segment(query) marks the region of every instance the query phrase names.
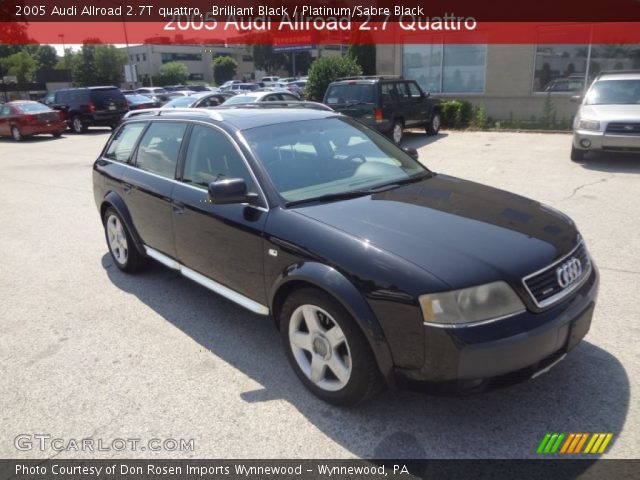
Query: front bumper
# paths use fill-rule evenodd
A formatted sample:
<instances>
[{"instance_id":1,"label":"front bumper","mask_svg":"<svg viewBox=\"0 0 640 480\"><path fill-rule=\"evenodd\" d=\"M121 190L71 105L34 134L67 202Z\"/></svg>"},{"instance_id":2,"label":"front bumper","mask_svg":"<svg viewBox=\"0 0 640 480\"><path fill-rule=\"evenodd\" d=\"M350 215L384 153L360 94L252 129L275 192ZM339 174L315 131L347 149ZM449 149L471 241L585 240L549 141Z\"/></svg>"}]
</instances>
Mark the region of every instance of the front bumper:
<instances>
[{"instance_id":1,"label":"front bumper","mask_svg":"<svg viewBox=\"0 0 640 480\"><path fill-rule=\"evenodd\" d=\"M627 151L640 151L640 135L618 135L599 131L579 130L575 130L573 138L573 144L574 148L587 151L592 150Z\"/></svg>"},{"instance_id":2,"label":"front bumper","mask_svg":"<svg viewBox=\"0 0 640 480\"><path fill-rule=\"evenodd\" d=\"M459 392L483 390L492 386L514 383L530 378L551 366L576 346L589 330L598 290L598 273L595 264L589 279L569 299L539 314L527 313L483 325L459 328L438 328L425 325L425 363L420 369L395 368L397 384L435 391L455 391Z\"/></svg>"}]
</instances>

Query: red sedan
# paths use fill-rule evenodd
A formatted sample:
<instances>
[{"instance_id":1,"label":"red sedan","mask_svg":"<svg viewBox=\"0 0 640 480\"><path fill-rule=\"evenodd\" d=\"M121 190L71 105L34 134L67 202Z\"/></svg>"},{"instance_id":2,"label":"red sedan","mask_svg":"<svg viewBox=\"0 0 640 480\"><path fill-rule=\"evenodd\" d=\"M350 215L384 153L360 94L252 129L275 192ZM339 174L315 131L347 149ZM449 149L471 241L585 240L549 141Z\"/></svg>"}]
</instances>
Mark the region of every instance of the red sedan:
<instances>
[{"instance_id":1,"label":"red sedan","mask_svg":"<svg viewBox=\"0 0 640 480\"><path fill-rule=\"evenodd\" d=\"M39 134L51 134L55 137L59 137L67 128L67 124L62 118L60 112L53 110L46 106L38 102L32 101L13 101L0 106L0 136L12 136L14 140L19 141L28 136Z\"/></svg>"}]
</instances>

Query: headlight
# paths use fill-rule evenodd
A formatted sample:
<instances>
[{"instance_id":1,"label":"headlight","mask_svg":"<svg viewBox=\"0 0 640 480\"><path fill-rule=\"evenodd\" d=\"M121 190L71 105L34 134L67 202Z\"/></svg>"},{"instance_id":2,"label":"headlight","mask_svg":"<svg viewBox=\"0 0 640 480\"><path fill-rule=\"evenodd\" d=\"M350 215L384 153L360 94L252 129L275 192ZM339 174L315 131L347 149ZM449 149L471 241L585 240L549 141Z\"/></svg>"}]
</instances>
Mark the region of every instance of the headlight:
<instances>
[{"instance_id":1,"label":"headlight","mask_svg":"<svg viewBox=\"0 0 640 480\"><path fill-rule=\"evenodd\" d=\"M425 323L440 326L461 326L467 324L502 318L525 312L525 306L509 285L502 281L454 291L422 295L419 299Z\"/></svg>"},{"instance_id":2,"label":"headlight","mask_svg":"<svg viewBox=\"0 0 640 480\"><path fill-rule=\"evenodd\" d=\"M591 130L600 130L600 125L599 121L591 120L580 120L578 123L578 129Z\"/></svg>"}]
</instances>

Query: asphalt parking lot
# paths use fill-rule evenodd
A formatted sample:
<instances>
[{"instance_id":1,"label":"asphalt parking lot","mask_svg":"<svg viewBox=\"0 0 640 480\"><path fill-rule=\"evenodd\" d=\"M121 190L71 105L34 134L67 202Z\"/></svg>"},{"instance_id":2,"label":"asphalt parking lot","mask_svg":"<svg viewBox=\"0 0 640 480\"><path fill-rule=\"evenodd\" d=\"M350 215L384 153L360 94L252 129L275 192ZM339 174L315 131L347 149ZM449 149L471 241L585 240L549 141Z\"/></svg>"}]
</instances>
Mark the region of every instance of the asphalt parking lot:
<instances>
[{"instance_id":1,"label":"asphalt parking lot","mask_svg":"<svg viewBox=\"0 0 640 480\"><path fill-rule=\"evenodd\" d=\"M69 133L55 141L49 136L18 143L0 139L0 268L0 392L0 457L9 458L167 458L385 458L536 458L535 450L546 432L612 432L615 437L605 456L609 458L635 458L640 450L640 302L640 156L598 156L578 165L569 160L570 136L565 134L472 133L446 132L434 138L408 133L404 144L420 148L421 160L436 171L484 183L532 197L564 211L576 221L601 271L600 296L589 335L566 360L542 377L514 387L468 397L439 397L406 391L389 391L357 409L339 409L323 403L306 391L289 368L274 325L157 264L137 277L121 273L110 259L92 194L91 165L108 137L109 130L95 129L80 137ZM77 439L194 439L194 451L96 451L16 450L13 439L20 434L49 434L52 438Z\"/></svg>"}]
</instances>

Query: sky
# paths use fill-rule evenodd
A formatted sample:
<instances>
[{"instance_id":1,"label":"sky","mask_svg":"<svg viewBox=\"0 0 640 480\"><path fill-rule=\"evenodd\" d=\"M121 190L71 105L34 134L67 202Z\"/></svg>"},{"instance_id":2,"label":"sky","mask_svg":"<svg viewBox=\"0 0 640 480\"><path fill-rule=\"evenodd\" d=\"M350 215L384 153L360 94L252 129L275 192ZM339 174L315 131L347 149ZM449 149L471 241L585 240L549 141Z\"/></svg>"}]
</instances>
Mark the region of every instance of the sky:
<instances>
[{"instance_id":1,"label":"sky","mask_svg":"<svg viewBox=\"0 0 640 480\"><path fill-rule=\"evenodd\" d=\"M52 46L56 49L58 56L63 56L64 54L63 48L62 44L49 44ZM74 50L79 50L82 46L82 44L65 44L66 49L67 48L71 48ZM116 47L124 47L127 45L125 44L115 44ZM132 45L131 43L130 46Z\"/></svg>"}]
</instances>

